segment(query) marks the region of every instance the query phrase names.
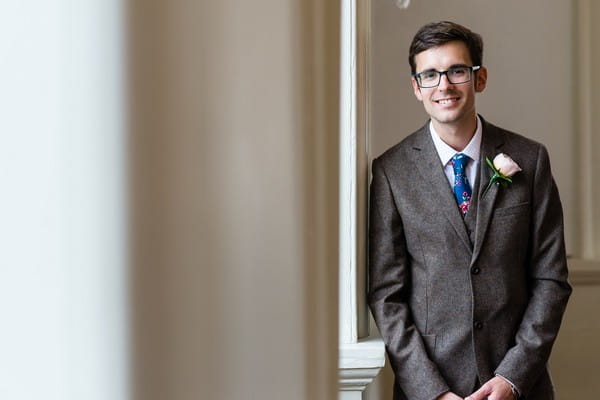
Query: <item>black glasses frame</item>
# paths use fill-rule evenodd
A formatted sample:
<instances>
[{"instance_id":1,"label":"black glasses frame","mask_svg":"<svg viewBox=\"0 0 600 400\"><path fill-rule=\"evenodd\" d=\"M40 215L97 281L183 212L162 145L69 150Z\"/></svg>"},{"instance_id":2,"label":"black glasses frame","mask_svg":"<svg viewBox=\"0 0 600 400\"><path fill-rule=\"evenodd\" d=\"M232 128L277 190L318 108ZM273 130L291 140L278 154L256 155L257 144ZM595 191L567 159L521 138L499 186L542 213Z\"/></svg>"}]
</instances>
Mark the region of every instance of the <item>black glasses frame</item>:
<instances>
[{"instance_id":1,"label":"black glasses frame","mask_svg":"<svg viewBox=\"0 0 600 400\"><path fill-rule=\"evenodd\" d=\"M439 86L441 79L442 75L446 75L449 83L454 84L459 84L466 83L472 80L473 76L473 72L479 70L482 66L459 66L461 67L456 67L443 71L436 71L438 70L430 71L425 71L418 73L412 74L420 88L431 88ZM461 82L452 82L451 78L449 77L448 72L455 70L461 68L466 68L470 70L470 75L468 80ZM436 72L438 75L438 79L436 85L426 86L422 85L420 76L424 73L429 73L431 72Z\"/></svg>"}]
</instances>

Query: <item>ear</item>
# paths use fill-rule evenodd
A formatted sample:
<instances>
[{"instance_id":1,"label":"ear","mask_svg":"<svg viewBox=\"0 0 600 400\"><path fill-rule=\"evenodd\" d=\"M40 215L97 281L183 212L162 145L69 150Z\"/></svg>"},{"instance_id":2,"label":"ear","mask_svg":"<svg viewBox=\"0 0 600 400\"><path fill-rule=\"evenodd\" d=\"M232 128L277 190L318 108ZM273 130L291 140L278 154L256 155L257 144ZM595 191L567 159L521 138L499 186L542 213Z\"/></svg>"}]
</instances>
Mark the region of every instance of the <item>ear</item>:
<instances>
[{"instance_id":1,"label":"ear","mask_svg":"<svg viewBox=\"0 0 600 400\"><path fill-rule=\"evenodd\" d=\"M478 93L483 92L486 87L487 81L487 70L485 67L481 67L476 73L475 90Z\"/></svg>"},{"instance_id":2,"label":"ear","mask_svg":"<svg viewBox=\"0 0 600 400\"><path fill-rule=\"evenodd\" d=\"M411 82L413 89L415 95L418 100L421 101L423 100L421 92L421 88L418 85L415 78L413 76L411 79Z\"/></svg>"}]
</instances>

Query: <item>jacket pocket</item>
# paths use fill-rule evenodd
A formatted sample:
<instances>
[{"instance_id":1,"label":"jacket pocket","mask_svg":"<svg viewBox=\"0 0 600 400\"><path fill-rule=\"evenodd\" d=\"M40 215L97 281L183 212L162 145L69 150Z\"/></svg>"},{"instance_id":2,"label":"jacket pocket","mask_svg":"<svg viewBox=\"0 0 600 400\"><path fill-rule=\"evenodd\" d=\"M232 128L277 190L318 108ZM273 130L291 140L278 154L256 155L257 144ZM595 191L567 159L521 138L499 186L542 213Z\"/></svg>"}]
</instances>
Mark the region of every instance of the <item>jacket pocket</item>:
<instances>
[{"instance_id":1,"label":"jacket pocket","mask_svg":"<svg viewBox=\"0 0 600 400\"><path fill-rule=\"evenodd\" d=\"M423 340L428 353L431 357L435 352L435 349L436 345L437 335L433 334L430 334L426 335L422 335Z\"/></svg>"},{"instance_id":2,"label":"jacket pocket","mask_svg":"<svg viewBox=\"0 0 600 400\"><path fill-rule=\"evenodd\" d=\"M520 203L516 205L507 207L499 208L495 209L494 212L494 216L497 217L512 215L518 214L526 212L530 209L530 205L529 201L524 203Z\"/></svg>"}]
</instances>

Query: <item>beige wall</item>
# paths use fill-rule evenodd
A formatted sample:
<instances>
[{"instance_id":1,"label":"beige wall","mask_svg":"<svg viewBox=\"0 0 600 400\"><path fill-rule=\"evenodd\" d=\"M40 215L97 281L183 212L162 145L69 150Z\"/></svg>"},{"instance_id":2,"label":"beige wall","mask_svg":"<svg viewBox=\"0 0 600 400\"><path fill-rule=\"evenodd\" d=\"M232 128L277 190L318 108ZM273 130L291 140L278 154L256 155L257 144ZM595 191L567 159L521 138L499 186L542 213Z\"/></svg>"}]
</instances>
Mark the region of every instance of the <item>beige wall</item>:
<instances>
[{"instance_id":1,"label":"beige wall","mask_svg":"<svg viewBox=\"0 0 600 400\"><path fill-rule=\"evenodd\" d=\"M598 311L600 307L600 281L596 278L585 278L580 280L573 275L574 291L565 315L562 328L558 338L550 361L550 365L558 395L559 400L594 398L600 393L600 357L600 320Z\"/></svg>"},{"instance_id":2,"label":"beige wall","mask_svg":"<svg viewBox=\"0 0 600 400\"><path fill-rule=\"evenodd\" d=\"M478 111L489 121L542 142L548 147L565 210L567 245L570 254L579 257L597 254L593 249L598 236L594 228L583 229L586 220L594 221L599 210L592 199L598 187L598 178L581 164L580 153L587 143L597 143L594 118L589 117L587 138L581 127L585 125L586 109L591 116L600 104L592 94L582 101L582 88L592 83L591 92L596 93L597 80L581 80L576 72L581 70L578 64L584 52L594 66L600 59L600 51L581 49L581 16L592 13L591 22L600 11L588 1L537 0L524 2L516 0L454 1L415 0L406 11L396 8L393 1L372 1L372 22L370 129L370 156L374 157L424 124L427 118L421 104L415 99L410 86L407 56L409 43L419 26L430 21L448 19L467 25L484 37L484 64L489 70L488 88L478 98ZM574 292L551 362L559 399L592 398L600 392L597 376L599 347L595 338L600 337L600 319L596 310L600 304L600 289L597 278L599 263L587 263L592 275L575 275ZM390 399L392 376L388 366L372 387L368 388L366 399ZM572 260L569 268L578 271L581 267L580 261ZM589 160L598 160L598 150L590 152ZM591 28L586 34L594 45Z\"/></svg>"}]
</instances>

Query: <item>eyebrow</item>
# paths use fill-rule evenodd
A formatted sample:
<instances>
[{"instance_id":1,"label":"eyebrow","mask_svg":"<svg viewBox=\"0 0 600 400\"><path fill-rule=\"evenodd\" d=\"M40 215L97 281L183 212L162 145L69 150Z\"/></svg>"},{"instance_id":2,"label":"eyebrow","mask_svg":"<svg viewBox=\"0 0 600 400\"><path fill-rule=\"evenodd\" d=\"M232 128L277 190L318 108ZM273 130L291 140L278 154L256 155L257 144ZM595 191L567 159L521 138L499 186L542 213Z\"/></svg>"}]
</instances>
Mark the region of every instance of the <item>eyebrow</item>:
<instances>
[{"instance_id":1,"label":"eyebrow","mask_svg":"<svg viewBox=\"0 0 600 400\"><path fill-rule=\"evenodd\" d=\"M450 65L449 69L453 68L464 67L469 67L469 65L463 64L455 64L451 66Z\"/></svg>"}]
</instances>

